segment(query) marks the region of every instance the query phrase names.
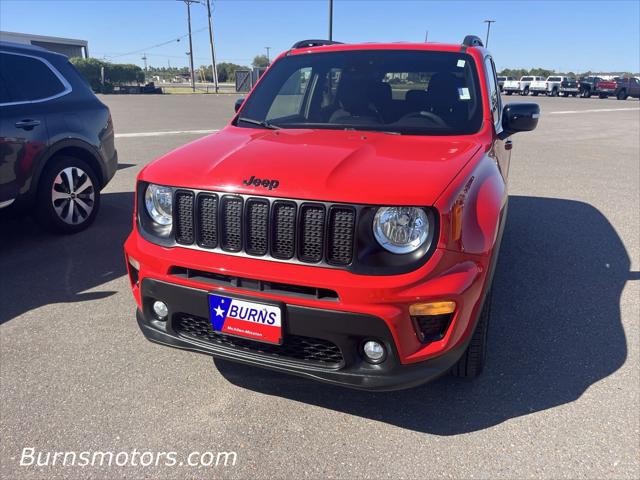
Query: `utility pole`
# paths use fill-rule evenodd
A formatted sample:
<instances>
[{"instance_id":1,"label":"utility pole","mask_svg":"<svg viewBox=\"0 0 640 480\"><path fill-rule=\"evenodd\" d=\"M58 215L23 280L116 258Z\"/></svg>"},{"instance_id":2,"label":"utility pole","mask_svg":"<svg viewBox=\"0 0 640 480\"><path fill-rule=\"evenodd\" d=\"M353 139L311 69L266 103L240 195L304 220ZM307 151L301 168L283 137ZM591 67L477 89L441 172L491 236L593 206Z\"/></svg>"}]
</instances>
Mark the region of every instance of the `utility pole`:
<instances>
[{"instance_id":1,"label":"utility pole","mask_svg":"<svg viewBox=\"0 0 640 480\"><path fill-rule=\"evenodd\" d=\"M332 37L333 29L332 25L333 21L333 0L329 0L329 15L328 36L328 40L332 42Z\"/></svg>"},{"instance_id":2,"label":"utility pole","mask_svg":"<svg viewBox=\"0 0 640 480\"><path fill-rule=\"evenodd\" d=\"M193 3L200 3L196 0L177 0L184 2L187 7L188 30L189 42L189 52L186 53L189 55L190 65L191 81L192 87L192 91L195 92L195 78L193 58L192 33L191 26L191 22L190 5Z\"/></svg>"},{"instance_id":3,"label":"utility pole","mask_svg":"<svg viewBox=\"0 0 640 480\"><path fill-rule=\"evenodd\" d=\"M269 56L270 49L273 47L263 47L266 49L267 55L266 54L267 58L268 66L270 63L270 54Z\"/></svg>"},{"instance_id":4,"label":"utility pole","mask_svg":"<svg viewBox=\"0 0 640 480\"><path fill-rule=\"evenodd\" d=\"M485 44L485 48L488 48L489 38L490 29L491 23L495 23L495 20L484 20L484 23L487 23L487 31Z\"/></svg>"},{"instance_id":5,"label":"utility pole","mask_svg":"<svg viewBox=\"0 0 640 480\"><path fill-rule=\"evenodd\" d=\"M147 58L146 53L144 53L142 58L141 58L144 62L144 68L145 72L148 70L147 65Z\"/></svg>"},{"instance_id":6,"label":"utility pole","mask_svg":"<svg viewBox=\"0 0 640 480\"><path fill-rule=\"evenodd\" d=\"M429 32L427 29L425 35L425 40L424 40L426 44L428 41L428 36Z\"/></svg>"},{"instance_id":7,"label":"utility pole","mask_svg":"<svg viewBox=\"0 0 640 480\"><path fill-rule=\"evenodd\" d=\"M217 68L215 60L215 53L214 44L213 27L212 20L211 7L210 0L206 0L206 5L208 12L210 45L212 62L212 76L214 84L215 91L216 95L219 91Z\"/></svg>"}]
</instances>

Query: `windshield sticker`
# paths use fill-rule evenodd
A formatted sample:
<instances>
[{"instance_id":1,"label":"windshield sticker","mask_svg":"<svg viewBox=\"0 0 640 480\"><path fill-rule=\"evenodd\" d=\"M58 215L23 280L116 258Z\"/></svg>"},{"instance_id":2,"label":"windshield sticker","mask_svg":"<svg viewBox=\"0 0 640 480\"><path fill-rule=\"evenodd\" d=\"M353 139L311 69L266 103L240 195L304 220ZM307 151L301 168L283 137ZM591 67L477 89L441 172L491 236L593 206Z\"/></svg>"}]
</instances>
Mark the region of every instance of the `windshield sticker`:
<instances>
[{"instance_id":1,"label":"windshield sticker","mask_svg":"<svg viewBox=\"0 0 640 480\"><path fill-rule=\"evenodd\" d=\"M462 68L464 67L466 62L464 61L466 60L460 59L457 62L457 67Z\"/></svg>"},{"instance_id":2,"label":"windshield sticker","mask_svg":"<svg viewBox=\"0 0 640 480\"><path fill-rule=\"evenodd\" d=\"M469 89L465 87L461 88L458 88L459 98L461 100L469 100L471 99Z\"/></svg>"}]
</instances>

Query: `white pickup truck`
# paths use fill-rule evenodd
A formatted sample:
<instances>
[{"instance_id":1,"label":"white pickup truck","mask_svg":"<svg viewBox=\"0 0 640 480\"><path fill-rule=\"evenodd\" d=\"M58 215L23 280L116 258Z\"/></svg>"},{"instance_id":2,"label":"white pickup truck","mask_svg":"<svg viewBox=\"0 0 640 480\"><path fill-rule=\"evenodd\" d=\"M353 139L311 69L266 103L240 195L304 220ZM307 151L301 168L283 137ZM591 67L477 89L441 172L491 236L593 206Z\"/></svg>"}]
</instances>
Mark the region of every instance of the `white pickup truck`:
<instances>
[{"instance_id":1,"label":"white pickup truck","mask_svg":"<svg viewBox=\"0 0 640 480\"><path fill-rule=\"evenodd\" d=\"M545 94L549 96L558 96L561 88L561 82L567 77L561 76L550 76L545 80L538 80L531 82L529 88L531 93L535 96L541 94Z\"/></svg>"},{"instance_id":2,"label":"white pickup truck","mask_svg":"<svg viewBox=\"0 0 640 480\"><path fill-rule=\"evenodd\" d=\"M521 95L529 95L530 89L530 85L535 81L544 80L543 77L535 76L522 76L519 81L506 81L503 87L503 91L506 95L510 95L514 93L517 93Z\"/></svg>"}]
</instances>

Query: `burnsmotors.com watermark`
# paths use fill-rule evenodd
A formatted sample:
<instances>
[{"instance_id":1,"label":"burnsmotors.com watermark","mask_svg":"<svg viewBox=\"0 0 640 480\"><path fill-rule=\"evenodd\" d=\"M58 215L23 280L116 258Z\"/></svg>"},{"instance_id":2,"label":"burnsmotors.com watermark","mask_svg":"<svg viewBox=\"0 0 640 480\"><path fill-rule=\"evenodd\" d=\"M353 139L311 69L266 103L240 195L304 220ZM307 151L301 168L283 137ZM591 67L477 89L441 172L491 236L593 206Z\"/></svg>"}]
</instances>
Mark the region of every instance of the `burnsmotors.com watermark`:
<instances>
[{"instance_id":1,"label":"burnsmotors.com watermark","mask_svg":"<svg viewBox=\"0 0 640 480\"><path fill-rule=\"evenodd\" d=\"M117 451L54 451L39 451L30 447L24 447L21 453L19 463L21 467L97 467L107 466L126 467L172 467L176 466L199 467L231 467L236 465L237 459L237 452L217 452L207 451L201 452L195 451L182 455L174 451L163 452L141 451L136 449Z\"/></svg>"}]
</instances>

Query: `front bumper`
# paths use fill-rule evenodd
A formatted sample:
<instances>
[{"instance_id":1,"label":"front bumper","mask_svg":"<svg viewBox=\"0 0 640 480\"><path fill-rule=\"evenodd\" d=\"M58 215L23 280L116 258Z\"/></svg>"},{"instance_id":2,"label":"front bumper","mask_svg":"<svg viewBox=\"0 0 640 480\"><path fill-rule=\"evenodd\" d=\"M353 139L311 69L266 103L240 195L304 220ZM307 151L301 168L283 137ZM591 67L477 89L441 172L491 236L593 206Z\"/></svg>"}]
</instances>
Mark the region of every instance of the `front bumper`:
<instances>
[{"instance_id":1,"label":"front bumper","mask_svg":"<svg viewBox=\"0 0 640 480\"><path fill-rule=\"evenodd\" d=\"M366 315L289 305L283 305L284 325L284 343L282 347L274 347L259 343L242 340L211 341L205 337L193 335L181 327L186 317L192 324L197 317L203 325L208 322L208 292L145 278L141 286L143 302L142 310L137 309L137 321L146 338L155 343L207 354L220 358L353 388L371 390L393 390L412 387L429 381L447 372L463 353L468 341L429 361L406 365L401 364L390 330L382 319ZM293 348L286 343L288 338L305 338L309 342L321 340L336 345L340 350L342 359L338 361L322 362L292 358L285 353ZM365 339L375 339L384 343L388 354L383 363L375 365L367 362L360 356L360 346ZM170 307L169 320L163 322L156 319L151 309L154 299L163 299Z\"/></svg>"},{"instance_id":2,"label":"front bumper","mask_svg":"<svg viewBox=\"0 0 640 480\"><path fill-rule=\"evenodd\" d=\"M423 266L407 274L388 276L356 275L348 271L267 261L176 247L163 247L148 242L134 230L125 245L133 293L138 305L138 322L145 336L151 341L232 360L360 389L389 390L412 387L446 373L463 353L473 333L496 256L475 256L438 248ZM190 336L180 327L185 315L202 328L209 328L208 292L260 301L281 303L284 314L284 337L305 337L330 342L338 347L343 358L340 363L329 365L283 358L275 352L259 352L256 345L230 345L218 338ZM457 306L444 337L426 344L421 343L409 314L409 306L415 302L453 300ZM248 290L245 286L257 281L330 289L337 293L337 298L327 299L263 289ZM384 362L374 365L367 363L360 354L361 342L371 338L383 341L388 354ZM230 277L232 282L223 285L205 277L176 274L176 267ZM155 319L151 306L155 298L165 301L170 309L169 321L163 323ZM131 259L140 268L133 270Z\"/></svg>"}]
</instances>

